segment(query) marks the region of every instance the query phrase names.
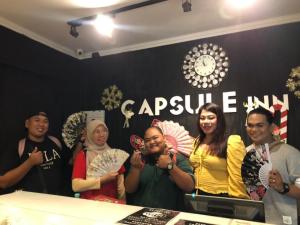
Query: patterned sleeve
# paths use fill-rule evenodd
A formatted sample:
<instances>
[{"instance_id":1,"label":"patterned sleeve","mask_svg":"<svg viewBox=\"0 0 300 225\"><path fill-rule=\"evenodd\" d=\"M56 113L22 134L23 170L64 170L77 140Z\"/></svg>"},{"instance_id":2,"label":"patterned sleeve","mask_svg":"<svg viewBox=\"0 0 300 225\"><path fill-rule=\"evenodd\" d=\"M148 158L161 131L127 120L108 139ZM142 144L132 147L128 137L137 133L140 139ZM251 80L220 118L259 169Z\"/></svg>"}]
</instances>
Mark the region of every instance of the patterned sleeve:
<instances>
[{"instance_id":1,"label":"patterned sleeve","mask_svg":"<svg viewBox=\"0 0 300 225\"><path fill-rule=\"evenodd\" d=\"M229 187L228 188L228 192L229 196L233 196L233 197L249 199L249 197L246 191L246 188L242 180L241 173L241 168L242 162L246 152L244 144L240 136L236 135L232 135L228 138L227 149L227 170L229 175L228 180Z\"/></svg>"}]
</instances>

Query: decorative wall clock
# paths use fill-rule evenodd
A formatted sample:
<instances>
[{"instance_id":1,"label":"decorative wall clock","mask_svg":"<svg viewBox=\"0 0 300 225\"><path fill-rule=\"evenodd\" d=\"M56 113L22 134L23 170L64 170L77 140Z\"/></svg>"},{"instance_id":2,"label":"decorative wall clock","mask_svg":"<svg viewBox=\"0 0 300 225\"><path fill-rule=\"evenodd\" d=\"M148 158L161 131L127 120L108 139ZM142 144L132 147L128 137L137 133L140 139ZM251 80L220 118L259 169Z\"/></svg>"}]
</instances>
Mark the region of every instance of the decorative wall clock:
<instances>
[{"instance_id":1,"label":"decorative wall clock","mask_svg":"<svg viewBox=\"0 0 300 225\"><path fill-rule=\"evenodd\" d=\"M192 86L204 89L214 87L218 85L224 78L228 72L229 64L229 59L224 49L216 44L209 43L200 44L192 48L185 57L182 68L184 76Z\"/></svg>"}]
</instances>

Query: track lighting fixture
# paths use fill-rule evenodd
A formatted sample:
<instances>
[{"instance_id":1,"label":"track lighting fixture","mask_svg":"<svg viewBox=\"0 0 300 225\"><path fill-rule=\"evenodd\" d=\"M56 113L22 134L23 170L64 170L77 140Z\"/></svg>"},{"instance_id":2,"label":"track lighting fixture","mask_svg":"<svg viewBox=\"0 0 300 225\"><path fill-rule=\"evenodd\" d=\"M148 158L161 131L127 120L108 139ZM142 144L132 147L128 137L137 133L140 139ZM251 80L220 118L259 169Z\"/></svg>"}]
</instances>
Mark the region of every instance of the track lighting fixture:
<instances>
[{"instance_id":1,"label":"track lighting fixture","mask_svg":"<svg viewBox=\"0 0 300 225\"><path fill-rule=\"evenodd\" d=\"M193 9L190 8L192 7L191 0L182 0L182 7L184 12L189 12Z\"/></svg>"},{"instance_id":2,"label":"track lighting fixture","mask_svg":"<svg viewBox=\"0 0 300 225\"><path fill-rule=\"evenodd\" d=\"M80 35L79 34L77 30L77 26L73 25L70 25L70 35L76 38Z\"/></svg>"},{"instance_id":3,"label":"track lighting fixture","mask_svg":"<svg viewBox=\"0 0 300 225\"><path fill-rule=\"evenodd\" d=\"M102 14L111 17L115 17L116 14L131 10L154 4L162 2L168 0L147 0L149 1L145 1L138 3L130 5L104 13ZM96 20L98 16L96 15L92 15L94 16L90 16L77 19L69 21L67 23L70 27L70 35L76 38L80 35L79 34L77 30L78 27L92 21Z\"/></svg>"}]
</instances>

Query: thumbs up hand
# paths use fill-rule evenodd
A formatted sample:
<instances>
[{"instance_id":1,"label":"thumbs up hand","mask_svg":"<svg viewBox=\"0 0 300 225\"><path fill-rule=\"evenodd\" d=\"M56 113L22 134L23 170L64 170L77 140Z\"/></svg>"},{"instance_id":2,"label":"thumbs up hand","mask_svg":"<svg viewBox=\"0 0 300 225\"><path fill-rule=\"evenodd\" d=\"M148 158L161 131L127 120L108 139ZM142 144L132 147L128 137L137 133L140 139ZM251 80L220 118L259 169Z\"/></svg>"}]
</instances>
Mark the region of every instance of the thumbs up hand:
<instances>
[{"instance_id":1,"label":"thumbs up hand","mask_svg":"<svg viewBox=\"0 0 300 225\"><path fill-rule=\"evenodd\" d=\"M42 163L43 161L43 156L42 152L37 149L37 147L35 147L31 154L30 153L29 160L33 166L36 165L38 165Z\"/></svg>"},{"instance_id":2,"label":"thumbs up hand","mask_svg":"<svg viewBox=\"0 0 300 225\"><path fill-rule=\"evenodd\" d=\"M171 148L172 150L172 146L170 144L166 143L165 148L163 154L161 154L158 158L156 165L158 167L162 169L166 169L168 165L168 164L172 163L173 154L170 151Z\"/></svg>"}]
</instances>

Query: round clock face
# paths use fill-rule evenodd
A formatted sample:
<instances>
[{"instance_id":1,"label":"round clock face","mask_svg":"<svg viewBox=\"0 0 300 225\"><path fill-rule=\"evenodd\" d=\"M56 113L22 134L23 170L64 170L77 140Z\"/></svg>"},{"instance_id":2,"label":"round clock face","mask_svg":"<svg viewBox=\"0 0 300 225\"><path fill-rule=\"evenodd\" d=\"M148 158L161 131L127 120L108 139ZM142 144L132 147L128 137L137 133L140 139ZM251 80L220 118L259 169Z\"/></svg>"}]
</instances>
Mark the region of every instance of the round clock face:
<instances>
[{"instance_id":1,"label":"round clock face","mask_svg":"<svg viewBox=\"0 0 300 225\"><path fill-rule=\"evenodd\" d=\"M214 71L216 66L216 62L214 58L212 56L208 55L200 55L196 60L194 64L195 71L198 75L202 76L206 76L212 74Z\"/></svg>"},{"instance_id":2,"label":"round clock face","mask_svg":"<svg viewBox=\"0 0 300 225\"><path fill-rule=\"evenodd\" d=\"M229 60L226 53L223 48L215 44L209 43L205 43L199 45L192 48L185 57L182 68L185 79L189 82L192 86L204 89L214 87L219 85L222 81L228 72L229 66Z\"/></svg>"}]
</instances>

